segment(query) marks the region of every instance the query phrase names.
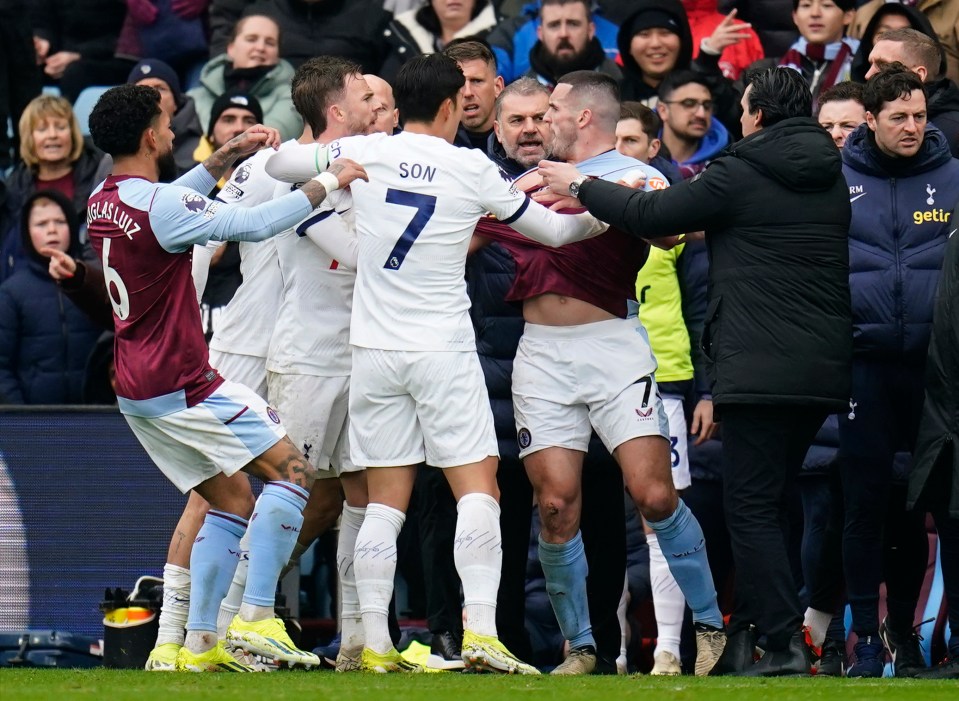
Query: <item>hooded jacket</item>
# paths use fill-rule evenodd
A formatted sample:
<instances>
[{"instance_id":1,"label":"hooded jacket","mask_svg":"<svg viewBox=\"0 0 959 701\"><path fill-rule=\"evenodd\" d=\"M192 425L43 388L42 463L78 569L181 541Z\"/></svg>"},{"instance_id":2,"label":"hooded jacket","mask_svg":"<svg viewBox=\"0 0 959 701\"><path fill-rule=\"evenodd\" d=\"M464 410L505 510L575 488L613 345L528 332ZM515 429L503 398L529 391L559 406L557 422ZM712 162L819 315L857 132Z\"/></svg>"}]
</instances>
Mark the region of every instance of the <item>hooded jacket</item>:
<instances>
[{"instance_id":1,"label":"hooded jacket","mask_svg":"<svg viewBox=\"0 0 959 701\"><path fill-rule=\"evenodd\" d=\"M709 161L717 156L725 149L729 142L729 133L719 120L712 119L708 130L701 140L697 151L687 160L680 163L673 161L679 169L683 178L689 178L704 169Z\"/></svg>"},{"instance_id":2,"label":"hooded jacket","mask_svg":"<svg viewBox=\"0 0 959 701\"><path fill-rule=\"evenodd\" d=\"M953 0L917 0L914 4L919 13L926 17L934 30L933 36L937 37L946 54L947 66L947 75L954 81L959 81L959 4ZM865 28L875 13L890 0L870 0L857 8L856 15L849 32L849 36L860 37L867 36Z\"/></svg>"},{"instance_id":3,"label":"hooded jacket","mask_svg":"<svg viewBox=\"0 0 959 701\"><path fill-rule=\"evenodd\" d=\"M852 216L849 232L849 256L855 350L857 357L922 364L928 346L934 296L949 230L956 228L950 213L959 198L959 162L952 158L943 134L934 127L927 127L921 148L914 157L893 159L884 156L877 146L867 125L863 124L848 137L842 153L843 171L849 188Z\"/></svg>"},{"instance_id":4,"label":"hooded jacket","mask_svg":"<svg viewBox=\"0 0 959 701\"><path fill-rule=\"evenodd\" d=\"M21 404L61 404L82 403L86 363L91 350L101 332L65 295L48 273L48 261L34 249L25 215L21 224L21 242L27 254L27 263L0 286L0 403ZM25 213L39 196L54 200L68 215L70 230L70 245L68 252L76 258L81 252L77 221L71 210L71 203L59 192L43 191L29 197L24 206Z\"/></svg>"},{"instance_id":5,"label":"hooded jacket","mask_svg":"<svg viewBox=\"0 0 959 701\"><path fill-rule=\"evenodd\" d=\"M9 175L6 182L7 198L5 205L7 216L0 219L5 221L7 229L0 238L2 245L0 249L0 283L10 276L25 259L26 251L22 246L20 213L28 200L36 191L36 171L21 161ZM97 178L97 174L105 155L86 140L84 146L78 159L72 165L74 193L71 211L77 216L79 221L85 221L87 201L94 187L100 182Z\"/></svg>"},{"instance_id":6,"label":"hooded jacket","mask_svg":"<svg viewBox=\"0 0 959 701\"><path fill-rule=\"evenodd\" d=\"M848 406L852 345L847 236L850 210L840 157L830 138L812 118L797 117L768 126L733 145L696 177L661 191L641 192L595 180L587 180L580 189L580 199L593 215L638 237L658 237L705 229L709 257L709 299L701 341L712 382L713 399L718 411L728 403L802 405L836 411Z\"/></svg>"},{"instance_id":7,"label":"hooded jacket","mask_svg":"<svg viewBox=\"0 0 959 701\"><path fill-rule=\"evenodd\" d=\"M502 22L489 34L488 41L497 60L497 71L507 85L530 71L530 53L538 42L537 29L539 25L540 2L526 3L518 15ZM592 17L595 28L595 37L601 45L607 59L615 61L619 54L617 42L618 25L606 18L598 11L594 11Z\"/></svg>"},{"instance_id":8,"label":"hooded jacket","mask_svg":"<svg viewBox=\"0 0 959 701\"><path fill-rule=\"evenodd\" d=\"M622 24L617 39L623 71L623 80L621 86L621 99L639 101L654 109L658 101L658 86L651 86L643 80L641 69L629 51L632 38L635 33L632 28L636 16L645 11L653 9L667 13L675 19L679 29L680 47L674 70L693 70L701 75L709 86L715 105L714 119L719 119L735 138L740 137L741 94L736 90L731 81L724 77L719 66L719 56L713 56L700 52L697 58L693 60L693 42L690 26L682 3L678 0L637 0L634 4L635 10Z\"/></svg>"},{"instance_id":9,"label":"hooded jacket","mask_svg":"<svg viewBox=\"0 0 959 701\"><path fill-rule=\"evenodd\" d=\"M894 14L906 17L910 27L938 41L934 30L927 17L914 7L901 4L895 3L880 6L871 17L864 27L860 25L858 31L850 30L849 35L860 40L859 48L853 58L851 69L851 79L856 82L863 83L867 82L865 76L870 67L868 58L875 44L872 38L882 18L890 14ZM946 69L945 55L936 73L943 74Z\"/></svg>"},{"instance_id":10,"label":"hooded jacket","mask_svg":"<svg viewBox=\"0 0 959 701\"><path fill-rule=\"evenodd\" d=\"M302 133L303 125L301 118L294 108L291 95L291 83L294 73L293 65L282 59L278 63L246 91L257 99L262 107L265 125L279 129L282 140L287 140L298 137ZM226 80L226 69L232 65L228 54L222 54L208 61L202 68L198 86L188 91L187 95L193 99L200 126L204 129L208 127L213 105L217 98L227 91Z\"/></svg>"}]
</instances>

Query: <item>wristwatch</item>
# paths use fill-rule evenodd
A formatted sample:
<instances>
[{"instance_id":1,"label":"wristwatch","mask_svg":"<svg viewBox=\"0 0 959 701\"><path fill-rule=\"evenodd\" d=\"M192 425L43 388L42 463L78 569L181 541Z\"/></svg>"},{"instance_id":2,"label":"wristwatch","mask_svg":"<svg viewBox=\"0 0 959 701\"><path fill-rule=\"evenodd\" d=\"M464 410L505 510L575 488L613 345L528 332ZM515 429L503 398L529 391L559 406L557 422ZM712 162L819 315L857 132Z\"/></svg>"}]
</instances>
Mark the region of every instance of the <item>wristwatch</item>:
<instances>
[{"instance_id":1,"label":"wristwatch","mask_svg":"<svg viewBox=\"0 0 959 701\"><path fill-rule=\"evenodd\" d=\"M572 197L579 198L580 189L583 183L591 178L590 176L582 175L581 176L572 181L569 186L569 192Z\"/></svg>"}]
</instances>

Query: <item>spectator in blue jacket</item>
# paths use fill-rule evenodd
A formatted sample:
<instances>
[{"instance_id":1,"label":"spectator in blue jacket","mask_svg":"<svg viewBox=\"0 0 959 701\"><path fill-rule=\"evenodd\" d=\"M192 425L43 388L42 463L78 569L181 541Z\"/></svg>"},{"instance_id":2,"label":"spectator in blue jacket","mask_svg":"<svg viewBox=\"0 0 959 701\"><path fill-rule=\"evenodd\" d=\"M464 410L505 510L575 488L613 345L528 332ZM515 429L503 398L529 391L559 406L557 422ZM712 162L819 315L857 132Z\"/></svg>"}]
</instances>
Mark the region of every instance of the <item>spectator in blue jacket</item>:
<instances>
[{"instance_id":1,"label":"spectator in blue jacket","mask_svg":"<svg viewBox=\"0 0 959 701\"><path fill-rule=\"evenodd\" d=\"M48 273L49 260L41 251L45 248L68 252L74 257L80 256L80 246L77 219L70 201L58 191L47 190L34 193L23 207L22 226L23 247L28 253L29 261L0 286L0 403L17 404L61 404L82 403L84 378L88 356L102 331L73 304Z\"/></svg>"},{"instance_id":2,"label":"spectator in blue jacket","mask_svg":"<svg viewBox=\"0 0 959 701\"><path fill-rule=\"evenodd\" d=\"M496 56L499 74L507 85L531 70L530 56L539 39L541 1L537 0L524 5L518 16L500 23L487 39ZM591 15L595 37L602 49L605 59L615 61L619 54L617 43L618 26L595 10Z\"/></svg>"},{"instance_id":3,"label":"spectator in blue jacket","mask_svg":"<svg viewBox=\"0 0 959 701\"><path fill-rule=\"evenodd\" d=\"M886 644L895 658L896 674L912 676L925 666L913 626L915 610L925 571L926 548L911 548L916 560L909 568L911 591L887 597L888 616L880 623L878 616L879 587L883 577L882 534L888 508L898 509L896 530L906 533L922 529L923 515L905 512L905 495L890 494L896 449L914 450L923 400L924 370L936 289L948 235L955 227L951 212L959 196L959 162L952 158L944 134L927 123L926 89L920 77L896 62L869 79L862 96L867 121L847 138L842 154L852 210L849 238L850 287L853 313L854 357L849 415L840 415L840 452L845 511L843 558L853 629L858 635L855 661L847 676L882 676ZM895 505L890 507L890 496L897 496Z\"/></svg>"}]
</instances>

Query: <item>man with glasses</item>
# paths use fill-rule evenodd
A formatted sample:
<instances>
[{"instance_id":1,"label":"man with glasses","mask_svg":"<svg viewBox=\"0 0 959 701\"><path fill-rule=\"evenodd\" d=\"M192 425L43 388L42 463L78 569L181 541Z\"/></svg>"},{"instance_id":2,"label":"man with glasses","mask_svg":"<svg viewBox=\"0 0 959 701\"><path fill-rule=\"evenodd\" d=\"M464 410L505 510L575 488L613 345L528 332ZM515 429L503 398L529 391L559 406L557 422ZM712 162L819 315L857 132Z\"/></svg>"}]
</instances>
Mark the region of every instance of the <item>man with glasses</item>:
<instances>
[{"instance_id":1,"label":"man with glasses","mask_svg":"<svg viewBox=\"0 0 959 701\"><path fill-rule=\"evenodd\" d=\"M671 73L665 78L660 87L657 111L663 123L661 139L684 178L689 179L704 169L709 161L718 155L729 141L728 131L718 119L713 119L713 103L711 90L704 78L693 71L683 70Z\"/></svg>"}]
</instances>

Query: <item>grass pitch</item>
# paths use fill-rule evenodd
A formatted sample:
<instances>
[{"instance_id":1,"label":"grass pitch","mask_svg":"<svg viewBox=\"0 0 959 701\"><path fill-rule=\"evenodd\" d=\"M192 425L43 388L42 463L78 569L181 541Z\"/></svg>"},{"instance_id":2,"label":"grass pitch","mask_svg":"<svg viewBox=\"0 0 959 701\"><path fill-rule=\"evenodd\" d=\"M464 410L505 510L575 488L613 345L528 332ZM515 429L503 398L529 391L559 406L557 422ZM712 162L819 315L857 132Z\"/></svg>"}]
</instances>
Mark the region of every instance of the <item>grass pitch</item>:
<instances>
[{"instance_id":1,"label":"grass pitch","mask_svg":"<svg viewBox=\"0 0 959 701\"><path fill-rule=\"evenodd\" d=\"M816 701L823 699L842 701L953 701L959 700L959 683L954 681L932 682L890 679L869 680L819 679L750 680L727 678L654 678L646 676L617 677L539 678L484 675L438 674L408 676L357 674L340 675L325 671L240 675L220 674L198 675L107 670L4 669L0 671L0 698L4 701L228 701L232 699L265 699L270 701L331 699L337 701L494 701L520 699L527 701L605 701L636 698L645 701L700 701L716 699L723 701Z\"/></svg>"}]
</instances>

